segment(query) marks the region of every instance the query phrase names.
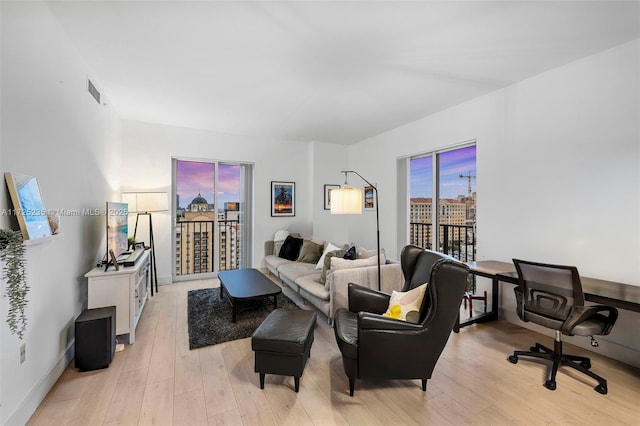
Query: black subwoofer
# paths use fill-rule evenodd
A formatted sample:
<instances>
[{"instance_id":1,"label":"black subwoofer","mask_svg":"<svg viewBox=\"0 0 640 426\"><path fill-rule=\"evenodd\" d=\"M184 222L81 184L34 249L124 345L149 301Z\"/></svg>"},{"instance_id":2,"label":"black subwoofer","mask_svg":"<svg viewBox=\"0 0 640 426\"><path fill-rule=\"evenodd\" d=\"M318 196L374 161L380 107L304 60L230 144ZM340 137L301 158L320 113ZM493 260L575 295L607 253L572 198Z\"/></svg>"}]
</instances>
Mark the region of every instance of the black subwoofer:
<instances>
[{"instance_id":1,"label":"black subwoofer","mask_svg":"<svg viewBox=\"0 0 640 426\"><path fill-rule=\"evenodd\" d=\"M82 371L87 371L107 368L113 359L116 345L116 306L110 306L101 308L89 309L80 314L75 323L75 367Z\"/></svg>"}]
</instances>

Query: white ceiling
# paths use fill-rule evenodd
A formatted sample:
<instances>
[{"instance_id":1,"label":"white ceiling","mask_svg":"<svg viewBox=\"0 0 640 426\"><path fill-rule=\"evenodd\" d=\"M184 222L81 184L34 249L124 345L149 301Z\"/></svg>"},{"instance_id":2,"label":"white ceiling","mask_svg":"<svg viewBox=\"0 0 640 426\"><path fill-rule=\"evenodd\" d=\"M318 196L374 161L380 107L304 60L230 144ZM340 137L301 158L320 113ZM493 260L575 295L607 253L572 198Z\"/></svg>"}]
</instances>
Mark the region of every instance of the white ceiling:
<instances>
[{"instance_id":1,"label":"white ceiling","mask_svg":"<svg viewBox=\"0 0 640 426\"><path fill-rule=\"evenodd\" d=\"M640 37L640 1L317 1L252 2L192 1L48 1L51 9L92 70L103 91L122 118L269 138L351 144L558 66Z\"/></svg>"}]
</instances>

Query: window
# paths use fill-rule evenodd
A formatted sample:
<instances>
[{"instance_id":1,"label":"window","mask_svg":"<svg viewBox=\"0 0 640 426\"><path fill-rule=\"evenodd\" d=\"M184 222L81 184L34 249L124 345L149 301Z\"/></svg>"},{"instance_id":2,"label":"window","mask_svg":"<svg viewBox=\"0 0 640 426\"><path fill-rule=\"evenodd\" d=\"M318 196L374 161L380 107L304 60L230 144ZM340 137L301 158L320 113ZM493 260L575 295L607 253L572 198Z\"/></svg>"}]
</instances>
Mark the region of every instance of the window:
<instances>
[{"instance_id":1,"label":"window","mask_svg":"<svg viewBox=\"0 0 640 426\"><path fill-rule=\"evenodd\" d=\"M476 145L472 144L453 149L438 151L410 158L408 162L409 223L409 243L448 254L463 261L473 261L476 257L476 237L475 233L476 215ZM435 216L431 212L438 212Z\"/></svg>"}]
</instances>

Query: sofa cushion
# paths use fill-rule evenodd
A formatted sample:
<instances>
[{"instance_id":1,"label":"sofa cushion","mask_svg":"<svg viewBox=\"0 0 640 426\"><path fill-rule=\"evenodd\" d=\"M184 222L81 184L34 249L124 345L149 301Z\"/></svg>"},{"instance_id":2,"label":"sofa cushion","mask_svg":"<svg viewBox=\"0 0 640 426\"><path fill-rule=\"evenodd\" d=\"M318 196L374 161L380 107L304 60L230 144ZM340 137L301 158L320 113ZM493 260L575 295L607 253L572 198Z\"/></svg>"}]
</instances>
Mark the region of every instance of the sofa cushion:
<instances>
[{"instance_id":1,"label":"sofa cushion","mask_svg":"<svg viewBox=\"0 0 640 426\"><path fill-rule=\"evenodd\" d=\"M302 289L306 290L310 294L322 300L330 300L330 294L326 289L325 291L325 286L318 281L320 274L321 273L316 271L314 274L302 276L295 280L295 283Z\"/></svg>"},{"instance_id":2,"label":"sofa cushion","mask_svg":"<svg viewBox=\"0 0 640 426\"><path fill-rule=\"evenodd\" d=\"M278 257L280 256L270 255L266 255L264 259L265 264L266 264L272 268L272 270L276 270L282 265L290 262L291 261Z\"/></svg>"},{"instance_id":3,"label":"sofa cushion","mask_svg":"<svg viewBox=\"0 0 640 426\"><path fill-rule=\"evenodd\" d=\"M279 253L279 257L293 261L294 261L298 258L302 244L303 244L303 239L294 237L289 234L285 240L283 245Z\"/></svg>"},{"instance_id":4,"label":"sofa cushion","mask_svg":"<svg viewBox=\"0 0 640 426\"><path fill-rule=\"evenodd\" d=\"M310 240L304 240L304 241L297 259L298 262L313 263L315 269L315 264L317 263L323 252L323 244L318 244Z\"/></svg>"},{"instance_id":5,"label":"sofa cushion","mask_svg":"<svg viewBox=\"0 0 640 426\"><path fill-rule=\"evenodd\" d=\"M287 262L278 268L278 272L281 277L285 277L292 282L294 282L300 277L307 275L315 274L314 265L306 263L298 262Z\"/></svg>"}]
</instances>

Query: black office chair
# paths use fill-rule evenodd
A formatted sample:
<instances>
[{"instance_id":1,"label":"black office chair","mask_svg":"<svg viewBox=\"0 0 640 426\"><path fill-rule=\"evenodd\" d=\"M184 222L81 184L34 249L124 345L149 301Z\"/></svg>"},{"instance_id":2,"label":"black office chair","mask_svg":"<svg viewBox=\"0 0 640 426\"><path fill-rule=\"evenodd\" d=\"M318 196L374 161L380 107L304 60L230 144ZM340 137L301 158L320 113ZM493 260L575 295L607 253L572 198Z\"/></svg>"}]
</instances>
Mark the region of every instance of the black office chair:
<instances>
[{"instance_id":1,"label":"black office chair","mask_svg":"<svg viewBox=\"0 0 640 426\"><path fill-rule=\"evenodd\" d=\"M584 306L584 297L577 267L546 264L513 259L519 278L519 284L515 289L518 316L524 321L530 321L548 328L553 329L556 333L553 350L537 343L528 351L515 351L508 359L511 363L516 364L520 355L553 360L549 379L543 385L550 390L556 390L556 375L559 367L565 365L575 369L595 379L599 384L593 389L602 394L607 394L607 383L605 379L591 371L591 363L590 358L563 354L561 335L591 336L591 346L599 346L592 336L609 334L619 314L615 308L601 305Z\"/></svg>"}]
</instances>

